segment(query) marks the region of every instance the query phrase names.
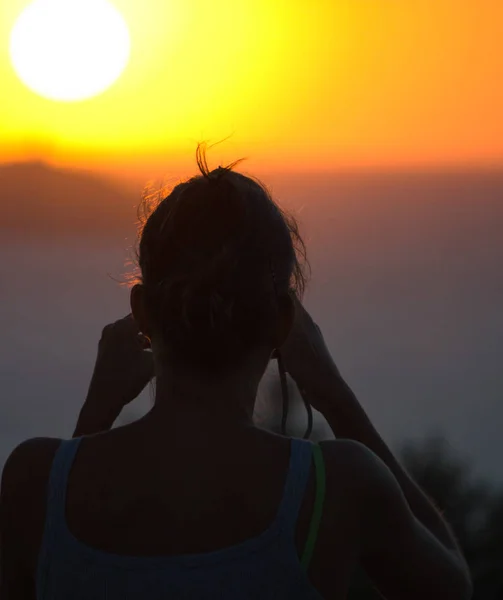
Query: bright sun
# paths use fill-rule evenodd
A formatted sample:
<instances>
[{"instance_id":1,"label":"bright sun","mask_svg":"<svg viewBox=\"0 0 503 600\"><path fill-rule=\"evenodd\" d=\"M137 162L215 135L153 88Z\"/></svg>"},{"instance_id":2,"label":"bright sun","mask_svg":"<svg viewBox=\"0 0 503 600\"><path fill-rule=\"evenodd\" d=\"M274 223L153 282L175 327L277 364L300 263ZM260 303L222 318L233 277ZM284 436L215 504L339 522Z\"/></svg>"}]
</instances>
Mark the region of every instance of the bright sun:
<instances>
[{"instance_id":1,"label":"bright sun","mask_svg":"<svg viewBox=\"0 0 503 600\"><path fill-rule=\"evenodd\" d=\"M13 27L10 42L11 60L17 74L24 84L37 94L53 100L68 102L82 100L98 95L111 86L121 74L128 63L130 51L130 36L125 20L115 7L106 0L35 0L22 13Z\"/></svg>"}]
</instances>

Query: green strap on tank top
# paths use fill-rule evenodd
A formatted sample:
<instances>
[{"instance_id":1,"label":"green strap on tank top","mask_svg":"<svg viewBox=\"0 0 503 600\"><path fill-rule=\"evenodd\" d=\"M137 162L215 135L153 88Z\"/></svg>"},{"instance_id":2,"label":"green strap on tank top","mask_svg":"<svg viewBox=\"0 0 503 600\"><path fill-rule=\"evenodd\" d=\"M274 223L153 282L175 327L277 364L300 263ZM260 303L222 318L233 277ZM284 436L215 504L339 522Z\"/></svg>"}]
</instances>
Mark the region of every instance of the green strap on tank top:
<instances>
[{"instance_id":1,"label":"green strap on tank top","mask_svg":"<svg viewBox=\"0 0 503 600\"><path fill-rule=\"evenodd\" d=\"M319 445L313 443L312 452L315 466L316 484L316 491L314 508L307 538L303 554L301 558L301 564L303 569L307 571L313 554L316 541L321 520L325 495L326 480L324 463L322 450Z\"/></svg>"}]
</instances>

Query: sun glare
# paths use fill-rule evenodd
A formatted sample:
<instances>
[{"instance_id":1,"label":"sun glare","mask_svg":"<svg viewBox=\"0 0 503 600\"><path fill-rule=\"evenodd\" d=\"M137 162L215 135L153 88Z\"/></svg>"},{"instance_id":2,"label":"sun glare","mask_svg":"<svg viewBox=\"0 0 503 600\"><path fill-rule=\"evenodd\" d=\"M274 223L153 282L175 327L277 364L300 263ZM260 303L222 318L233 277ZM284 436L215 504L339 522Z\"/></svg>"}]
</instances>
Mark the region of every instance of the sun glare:
<instances>
[{"instance_id":1,"label":"sun glare","mask_svg":"<svg viewBox=\"0 0 503 600\"><path fill-rule=\"evenodd\" d=\"M11 61L20 80L35 93L52 100L69 102L87 99L102 93L116 81L127 65L130 53L130 37L127 25L122 15L108 0L36 0L21 13L11 32L10 47Z\"/></svg>"}]
</instances>

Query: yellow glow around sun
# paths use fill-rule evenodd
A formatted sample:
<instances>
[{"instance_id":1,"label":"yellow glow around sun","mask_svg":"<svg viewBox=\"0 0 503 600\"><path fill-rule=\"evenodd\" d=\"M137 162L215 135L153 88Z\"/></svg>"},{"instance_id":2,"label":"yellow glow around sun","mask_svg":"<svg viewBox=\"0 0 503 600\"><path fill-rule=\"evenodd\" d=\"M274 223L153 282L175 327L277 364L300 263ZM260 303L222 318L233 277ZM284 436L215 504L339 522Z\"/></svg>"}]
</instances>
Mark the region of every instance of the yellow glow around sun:
<instances>
[{"instance_id":1,"label":"yellow glow around sun","mask_svg":"<svg viewBox=\"0 0 503 600\"><path fill-rule=\"evenodd\" d=\"M130 36L126 22L118 10L107 0L36 0L23 11L12 29L10 43L11 60L18 76L25 85L37 94L53 100L70 102L87 99L103 92L115 82L127 65L130 53Z\"/></svg>"}]
</instances>

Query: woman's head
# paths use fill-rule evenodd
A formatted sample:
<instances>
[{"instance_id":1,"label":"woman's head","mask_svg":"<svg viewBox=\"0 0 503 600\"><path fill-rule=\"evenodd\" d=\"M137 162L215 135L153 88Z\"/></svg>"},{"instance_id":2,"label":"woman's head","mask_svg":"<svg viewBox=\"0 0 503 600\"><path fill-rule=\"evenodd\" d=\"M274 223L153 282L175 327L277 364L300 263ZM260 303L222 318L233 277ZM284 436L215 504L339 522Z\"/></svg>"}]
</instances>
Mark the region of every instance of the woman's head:
<instances>
[{"instance_id":1,"label":"woman's head","mask_svg":"<svg viewBox=\"0 0 503 600\"><path fill-rule=\"evenodd\" d=\"M197 155L200 174L174 187L171 192L149 209L141 222L138 257L141 276L141 302L150 335L160 340L169 362L191 367L202 373L217 375L239 368L254 351L260 348L272 350L278 340L278 323L287 307L289 294L296 293L301 297L305 286L305 248L294 219L279 208L260 182L231 170L233 166L208 171L203 147L199 146Z\"/></svg>"}]
</instances>

